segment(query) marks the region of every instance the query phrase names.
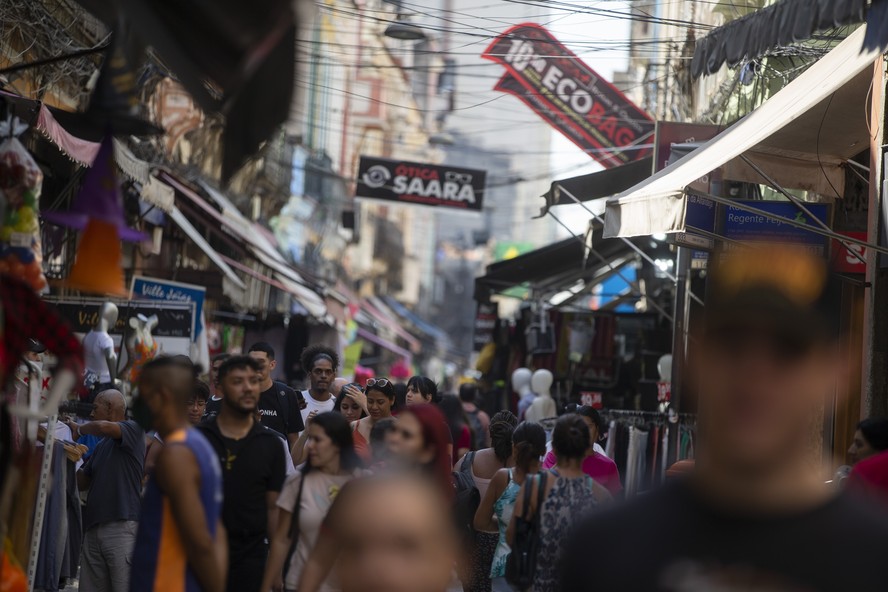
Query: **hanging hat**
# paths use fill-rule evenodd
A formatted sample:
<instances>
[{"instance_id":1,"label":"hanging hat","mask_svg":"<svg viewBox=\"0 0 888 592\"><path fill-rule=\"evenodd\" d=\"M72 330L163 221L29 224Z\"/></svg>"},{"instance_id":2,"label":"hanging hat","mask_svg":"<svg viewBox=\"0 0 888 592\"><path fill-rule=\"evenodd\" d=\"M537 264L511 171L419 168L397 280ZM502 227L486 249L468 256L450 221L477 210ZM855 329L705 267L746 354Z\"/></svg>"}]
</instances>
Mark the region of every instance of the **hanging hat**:
<instances>
[{"instance_id":1,"label":"hanging hat","mask_svg":"<svg viewBox=\"0 0 888 592\"><path fill-rule=\"evenodd\" d=\"M116 225L99 219L90 219L81 235L74 264L64 286L86 292L119 296L127 296L128 292L125 288L123 271L121 263L121 243Z\"/></svg>"},{"instance_id":2,"label":"hanging hat","mask_svg":"<svg viewBox=\"0 0 888 592\"><path fill-rule=\"evenodd\" d=\"M146 234L126 226L123 212L121 195L114 160L113 139L109 132L104 138L92 167L86 174L81 188L68 211L43 211L42 218L49 223L79 230L86 230L89 220L98 220L114 226L119 239L131 242L140 242L148 238Z\"/></svg>"}]
</instances>

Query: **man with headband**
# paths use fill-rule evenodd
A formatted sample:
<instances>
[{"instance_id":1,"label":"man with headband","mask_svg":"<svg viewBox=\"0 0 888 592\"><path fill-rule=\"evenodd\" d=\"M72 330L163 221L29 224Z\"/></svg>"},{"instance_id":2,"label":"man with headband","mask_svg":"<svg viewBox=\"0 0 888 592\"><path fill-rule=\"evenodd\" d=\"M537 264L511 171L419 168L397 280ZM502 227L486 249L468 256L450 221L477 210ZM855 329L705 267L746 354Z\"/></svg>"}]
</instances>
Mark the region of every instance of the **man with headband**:
<instances>
[{"instance_id":1,"label":"man with headband","mask_svg":"<svg viewBox=\"0 0 888 592\"><path fill-rule=\"evenodd\" d=\"M339 366L339 357L336 351L324 345L313 345L305 348L301 356L301 363L310 381L310 388L301 393L307 405L302 411L303 422L307 426L311 418L318 414L333 411L335 403L335 395L333 391L334 380Z\"/></svg>"}]
</instances>

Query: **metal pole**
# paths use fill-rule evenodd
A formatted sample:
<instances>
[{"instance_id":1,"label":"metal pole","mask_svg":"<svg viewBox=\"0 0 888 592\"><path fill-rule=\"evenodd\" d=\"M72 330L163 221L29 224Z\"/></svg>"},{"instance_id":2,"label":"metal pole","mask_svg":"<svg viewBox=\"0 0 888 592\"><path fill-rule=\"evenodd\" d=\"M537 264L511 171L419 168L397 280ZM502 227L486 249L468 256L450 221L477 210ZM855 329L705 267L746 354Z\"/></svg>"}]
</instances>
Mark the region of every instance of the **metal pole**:
<instances>
[{"instance_id":1,"label":"metal pole","mask_svg":"<svg viewBox=\"0 0 888 592\"><path fill-rule=\"evenodd\" d=\"M688 327L690 307L690 249L683 247L678 247L675 289L675 299L673 329L673 335L671 401L671 408L681 412L681 402L685 380L683 375L686 365L688 338ZM667 461L670 465L678 460L678 453L679 431L678 424L672 424L669 434L669 443Z\"/></svg>"}]
</instances>

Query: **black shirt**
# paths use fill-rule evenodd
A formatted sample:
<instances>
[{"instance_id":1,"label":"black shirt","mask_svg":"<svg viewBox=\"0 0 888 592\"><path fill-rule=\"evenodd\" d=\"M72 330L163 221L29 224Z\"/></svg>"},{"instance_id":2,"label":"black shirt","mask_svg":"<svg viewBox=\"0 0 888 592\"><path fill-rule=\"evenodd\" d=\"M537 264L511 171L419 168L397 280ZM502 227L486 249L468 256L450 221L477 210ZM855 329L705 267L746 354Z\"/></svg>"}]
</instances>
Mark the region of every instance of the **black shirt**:
<instances>
[{"instance_id":1,"label":"black shirt","mask_svg":"<svg viewBox=\"0 0 888 592\"><path fill-rule=\"evenodd\" d=\"M271 387L260 394L258 406L263 425L284 435L301 432L305 428L301 414L299 397L294 390L282 383L274 381Z\"/></svg>"},{"instance_id":2,"label":"black shirt","mask_svg":"<svg viewBox=\"0 0 888 592\"><path fill-rule=\"evenodd\" d=\"M245 438L237 440L224 437L219 430L216 417L198 426L218 455L222 469L224 501L222 511L222 521L227 530L232 553L263 541L271 533L267 533L268 509L265 496L269 492L280 492L286 476L286 459L278 435L257 422Z\"/></svg>"},{"instance_id":3,"label":"black shirt","mask_svg":"<svg viewBox=\"0 0 888 592\"><path fill-rule=\"evenodd\" d=\"M717 509L700 499L687 483L680 482L584 521L567 540L562 567L564 592L594 590L598 592L622 591L671 592L758 590L769 592L888 591L888 561L884 560L888 542L888 511L870 507L847 491L816 509L792 515L740 515Z\"/></svg>"}]
</instances>

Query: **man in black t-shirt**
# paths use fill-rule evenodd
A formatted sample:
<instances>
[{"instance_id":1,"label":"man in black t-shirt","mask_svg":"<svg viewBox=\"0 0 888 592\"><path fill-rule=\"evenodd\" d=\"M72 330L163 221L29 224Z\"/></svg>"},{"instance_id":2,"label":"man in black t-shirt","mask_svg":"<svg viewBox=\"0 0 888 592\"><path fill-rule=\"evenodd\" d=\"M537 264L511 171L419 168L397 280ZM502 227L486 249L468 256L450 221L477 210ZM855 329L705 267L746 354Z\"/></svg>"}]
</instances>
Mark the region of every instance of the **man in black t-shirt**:
<instances>
[{"instance_id":1,"label":"man in black t-shirt","mask_svg":"<svg viewBox=\"0 0 888 592\"><path fill-rule=\"evenodd\" d=\"M305 403L301 396L285 384L272 380L271 375L276 366L275 353L272 347L268 343L260 342L250 347L249 355L258 363L261 394L258 407L262 420L263 425L286 436L291 448L298 439L299 434L304 428L301 410Z\"/></svg>"},{"instance_id":2,"label":"man in black t-shirt","mask_svg":"<svg viewBox=\"0 0 888 592\"><path fill-rule=\"evenodd\" d=\"M820 466L821 410L841 377L842 366L849 360L840 347L840 288L823 261L806 252L774 244L725 254L710 272L703 326L692 343L688 358L689 380L698 395L696 462L691 475L616 509L588 518L565 540L561 588L565 592L643 590L647 592L748 591L784 592L881 591L888 589L888 514L845 492L837 494L825 484Z\"/></svg>"},{"instance_id":3,"label":"man in black t-shirt","mask_svg":"<svg viewBox=\"0 0 888 592\"><path fill-rule=\"evenodd\" d=\"M219 456L223 477L223 495L222 521L227 531L229 547L229 570L227 588L228 592L257 592L261 584L268 552L268 540L277 523L277 499L285 479L286 464L285 451L278 436L253 419L259 400L258 362L247 356L236 356L226 360L219 369L219 384L222 397L222 406L218 415L201 424L199 428Z\"/></svg>"}]
</instances>

